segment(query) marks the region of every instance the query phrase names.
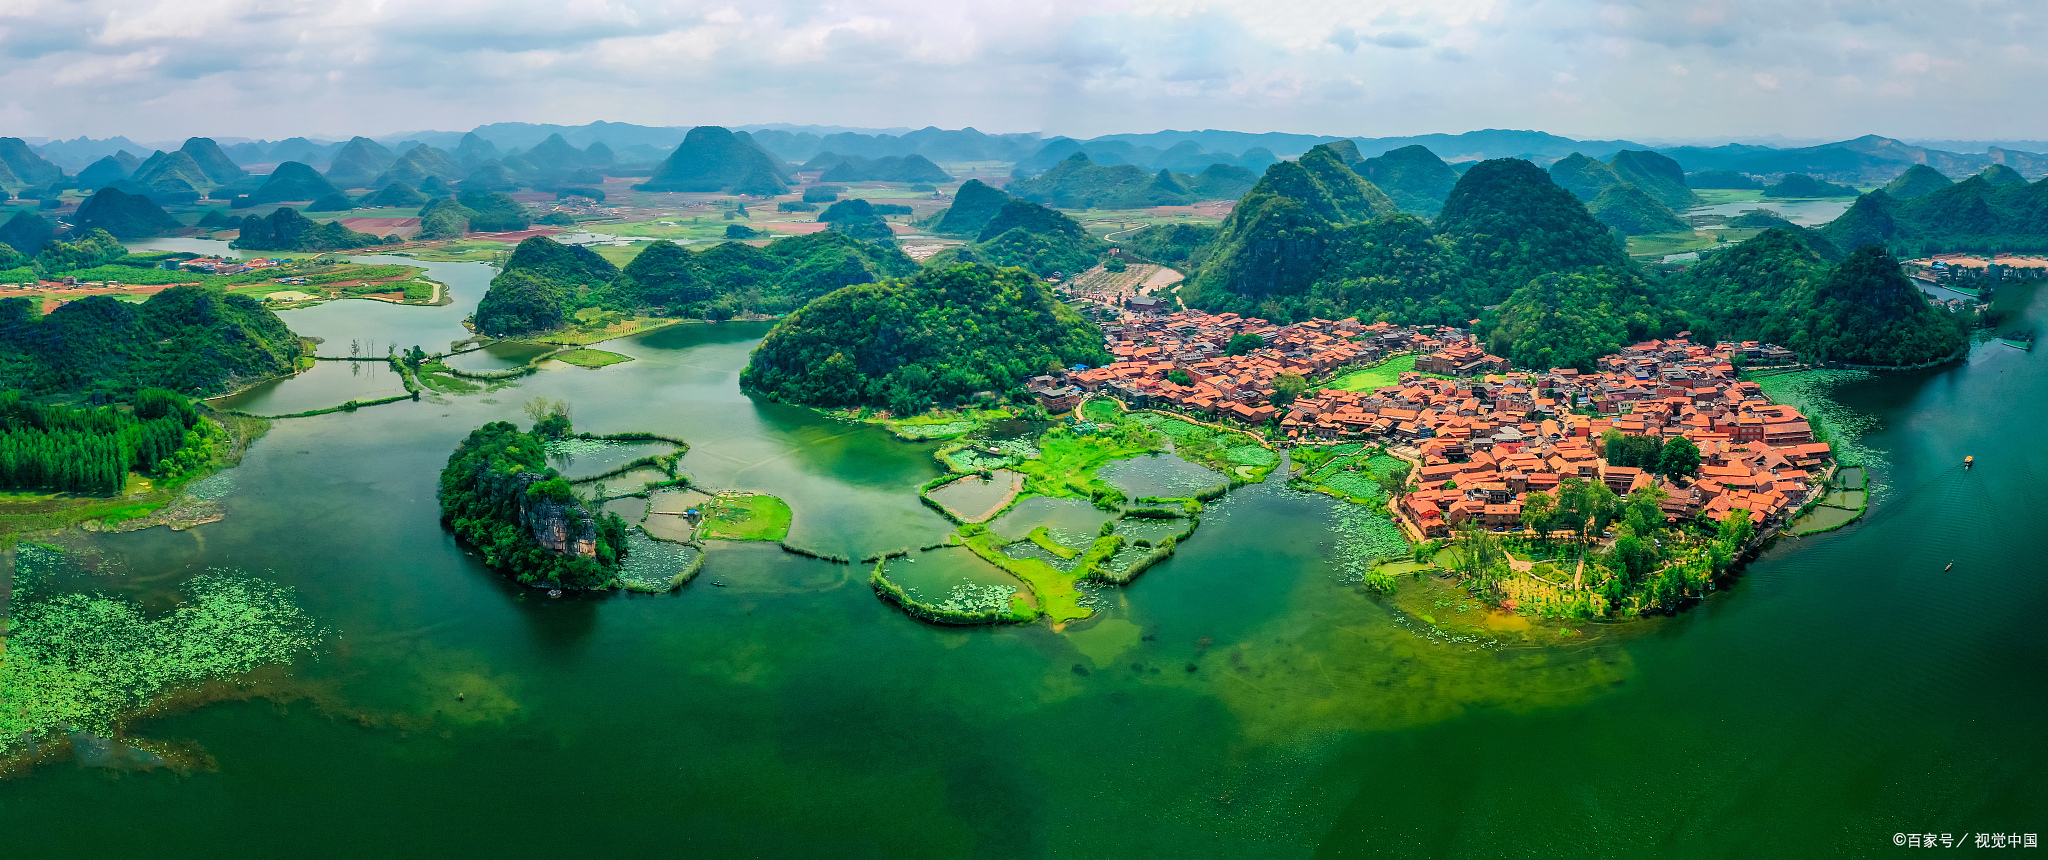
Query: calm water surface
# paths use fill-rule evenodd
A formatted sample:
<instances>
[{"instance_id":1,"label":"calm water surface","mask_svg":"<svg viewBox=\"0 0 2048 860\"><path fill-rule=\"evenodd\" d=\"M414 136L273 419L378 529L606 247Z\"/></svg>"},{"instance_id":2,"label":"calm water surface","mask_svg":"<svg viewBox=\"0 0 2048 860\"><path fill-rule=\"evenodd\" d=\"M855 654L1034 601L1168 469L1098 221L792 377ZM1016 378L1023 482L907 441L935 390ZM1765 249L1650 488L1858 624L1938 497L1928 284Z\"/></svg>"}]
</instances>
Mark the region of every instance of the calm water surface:
<instances>
[{"instance_id":1,"label":"calm water surface","mask_svg":"<svg viewBox=\"0 0 2048 860\"><path fill-rule=\"evenodd\" d=\"M638 360L600 370L543 372L502 391L278 422L236 471L227 520L180 533L161 529L92 539L111 563L102 588L139 597L209 567L234 567L287 583L334 635L267 698L213 703L131 726L132 736L196 741L219 762L215 772L118 771L59 762L0 785L7 856L814 856L847 857L1868 855L1891 852L1892 833L2048 830L2047 647L2048 573L2032 536L2048 532L2035 492L2048 467L2031 430L2048 420L2048 373L2039 357L1989 344L1965 366L1860 384L1839 394L1885 423L1864 441L1885 455L1871 518L1835 534L1775 544L1735 587L1678 618L1593 627L1571 647L1506 647L1443 641L1336 577L1333 501L1268 484L1242 489L1213 507L1179 554L1105 597L1102 620L1072 628L940 629L909 620L872 596L863 567L824 564L765 546L715 550L698 580L675 595L550 598L508 584L458 547L436 522L434 475L458 440L485 420L518 420L527 397L566 398L583 430L654 429L692 441L682 469L705 484L779 494L794 507L793 541L852 556L936 542L949 528L914 495L937 472L933 448L741 395L736 375L764 326L687 326L605 345ZM454 341L490 270L474 264L436 264L433 276L458 287L448 308L401 308L351 300L284 314L296 331L328 339L433 344ZM1076 512L1022 506L1010 518L1062 524ZM347 385L303 376L308 397Z\"/></svg>"}]
</instances>

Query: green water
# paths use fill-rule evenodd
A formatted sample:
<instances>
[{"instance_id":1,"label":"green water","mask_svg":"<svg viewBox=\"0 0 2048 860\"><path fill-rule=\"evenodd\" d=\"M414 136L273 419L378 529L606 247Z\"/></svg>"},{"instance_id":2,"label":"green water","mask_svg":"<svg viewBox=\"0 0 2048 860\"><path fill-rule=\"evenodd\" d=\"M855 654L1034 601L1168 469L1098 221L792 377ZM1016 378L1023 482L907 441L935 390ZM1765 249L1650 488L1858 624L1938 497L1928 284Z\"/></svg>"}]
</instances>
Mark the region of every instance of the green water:
<instances>
[{"instance_id":1,"label":"green water","mask_svg":"<svg viewBox=\"0 0 2048 860\"><path fill-rule=\"evenodd\" d=\"M105 590L161 612L161 594L213 567L282 582L331 635L286 678L263 676L267 698L209 703L132 724L129 736L195 742L218 763L215 771L123 770L57 761L0 784L0 824L9 856L324 857L799 856L803 857L1618 856L1821 856L1889 853L1893 832L2042 831L2048 820L2048 741L2043 734L2048 572L2029 537L2048 531L2048 512L2030 502L2048 463L2026 431L2048 418L2048 373L2031 354L1991 345L1962 367L1856 383L1837 398L1880 419L1862 444L1885 453L1867 519L1834 533L1774 544L1733 587L1679 617L1588 627L1569 646L1503 646L1448 639L1342 579L1334 500L1266 481L1210 505L1192 539L1129 587L1093 593L1100 620L1068 628L945 629L913 622L872 595L864 565L831 565L755 544L713 546L697 579L675 594L553 598L512 586L465 554L436 522L434 475L456 442L485 420L519 420L527 397L568 399L582 430L654 430L690 440L682 470L709 486L775 493L794 508L792 541L853 557L940 541L949 525L916 499L937 447L742 396L736 375L762 325L686 326L604 346L638 360L592 372L538 374L502 391L279 422L234 472L221 523L77 538ZM284 315L301 334L401 343L377 326L403 313L402 342L446 343L476 295L458 289L454 306L422 309L343 301ZM1092 533L1101 513L1025 502L1003 520ZM1169 463L1134 479L1188 479Z\"/></svg>"}]
</instances>

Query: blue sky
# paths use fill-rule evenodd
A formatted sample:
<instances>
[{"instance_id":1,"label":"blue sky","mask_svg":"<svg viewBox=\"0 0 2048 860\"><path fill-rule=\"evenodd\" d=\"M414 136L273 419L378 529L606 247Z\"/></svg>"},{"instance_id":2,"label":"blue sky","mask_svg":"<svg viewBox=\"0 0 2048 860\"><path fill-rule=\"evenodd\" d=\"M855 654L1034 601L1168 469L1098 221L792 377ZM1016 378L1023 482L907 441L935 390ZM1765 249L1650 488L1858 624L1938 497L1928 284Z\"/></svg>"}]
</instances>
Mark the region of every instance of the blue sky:
<instances>
[{"instance_id":1,"label":"blue sky","mask_svg":"<svg viewBox=\"0 0 2048 860\"><path fill-rule=\"evenodd\" d=\"M1770 135L1838 139L1870 132L1918 138L2047 138L2048 4L2016 2L1831 2L1827 0L1640 2L1421 0L1414 2L1195 2L883 0L879 2L560 0L551 3L365 0L0 0L0 135L172 139L195 134L270 138L466 128L493 121L581 123L599 119L655 125L798 123L1042 131L1079 136L1170 127L1382 136L1493 127L1653 141Z\"/></svg>"}]
</instances>

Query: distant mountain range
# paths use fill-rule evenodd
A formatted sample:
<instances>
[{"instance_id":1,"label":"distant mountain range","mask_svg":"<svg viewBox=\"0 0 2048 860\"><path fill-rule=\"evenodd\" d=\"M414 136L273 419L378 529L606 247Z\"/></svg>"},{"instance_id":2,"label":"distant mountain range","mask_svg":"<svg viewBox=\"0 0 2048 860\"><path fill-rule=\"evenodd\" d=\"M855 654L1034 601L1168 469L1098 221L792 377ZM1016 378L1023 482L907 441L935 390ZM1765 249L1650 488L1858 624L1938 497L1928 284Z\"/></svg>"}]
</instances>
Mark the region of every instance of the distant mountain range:
<instances>
[{"instance_id":1,"label":"distant mountain range","mask_svg":"<svg viewBox=\"0 0 2048 860\"><path fill-rule=\"evenodd\" d=\"M1727 171L1775 181L1788 174L1803 174L1827 181L1867 186L1891 181L1913 165L1925 165L1957 181L1993 165L2004 165L2031 179L2048 173L2048 141L1907 141L1875 135L1817 145L1778 147L1747 143L1655 147L1627 140L1582 140L1539 131L1490 129L1462 133L1373 138L1215 130L1181 130L1103 135L1086 140L1038 134L989 134L973 129L872 129L776 124L735 126L773 156L791 164L802 164L824 154L872 160L918 156L939 164L981 161L1012 165L1025 177L1047 170L1079 151L1104 167L1127 164L1152 172L1197 173L1212 163L1258 171L1278 160L1297 158L1313 146L1349 140L1364 159L1419 145L1453 166L1500 157L1524 158L1544 168L1575 153L1602 160L1624 150L1656 151L1676 161L1688 173ZM487 144L507 158L557 139L580 150L601 142L617 165L650 168L669 157L690 129L599 121L579 126L527 123L492 123L467 132L425 130L342 142L300 137L277 142L228 139L217 150L237 166L264 169L289 160L328 170L337 156L358 161L366 140L399 155L423 145L447 152ZM109 157L125 162L171 147L119 138L30 141L28 149L71 175Z\"/></svg>"}]
</instances>

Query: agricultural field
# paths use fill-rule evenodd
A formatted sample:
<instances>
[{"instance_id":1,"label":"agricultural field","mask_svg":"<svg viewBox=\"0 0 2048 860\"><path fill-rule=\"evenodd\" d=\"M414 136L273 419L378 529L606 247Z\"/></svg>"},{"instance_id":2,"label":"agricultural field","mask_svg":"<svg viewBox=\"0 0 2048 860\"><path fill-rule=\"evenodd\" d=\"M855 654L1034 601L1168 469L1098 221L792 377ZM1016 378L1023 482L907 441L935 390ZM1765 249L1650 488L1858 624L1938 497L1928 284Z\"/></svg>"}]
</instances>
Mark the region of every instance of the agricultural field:
<instances>
[{"instance_id":1,"label":"agricultural field","mask_svg":"<svg viewBox=\"0 0 2048 860\"><path fill-rule=\"evenodd\" d=\"M706 539L779 541L787 536L792 519L791 508L779 498L764 494L742 493L720 493L704 509L705 517L698 535Z\"/></svg>"},{"instance_id":2,"label":"agricultural field","mask_svg":"<svg viewBox=\"0 0 2048 860\"><path fill-rule=\"evenodd\" d=\"M1393 357L1379 364L1342 373L1319 387L1350 391L1366 391L1397 384L1399 375L1413 370L1417 357L1412 354Z\"/></svg>"},{"instance_id":3,"label":"agricultural field","mask_svg":"<svg viewBox=\"0 0 2048 860\"><path fill-rule=\"evenodd\" d=\"M555 354L553 358L578 367L594 369L632 361L632 357L601 350L584 348L568 350L564 352Z\"/></svg>"}]
</instances>

